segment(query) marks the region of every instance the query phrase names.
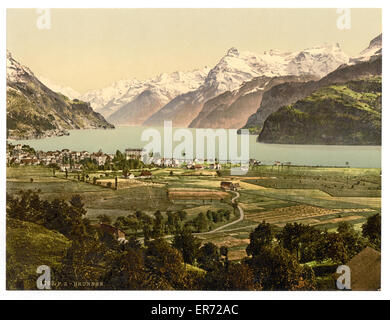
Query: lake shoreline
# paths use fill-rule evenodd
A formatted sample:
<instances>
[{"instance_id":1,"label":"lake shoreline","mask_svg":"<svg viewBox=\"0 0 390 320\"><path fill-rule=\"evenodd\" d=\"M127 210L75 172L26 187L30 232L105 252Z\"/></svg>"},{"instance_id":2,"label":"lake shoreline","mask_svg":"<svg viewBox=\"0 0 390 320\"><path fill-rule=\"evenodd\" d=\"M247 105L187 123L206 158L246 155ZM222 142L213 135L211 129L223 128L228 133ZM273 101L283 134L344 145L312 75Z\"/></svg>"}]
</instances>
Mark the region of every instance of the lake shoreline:
<instances>
[{"instance_id":1,"label":"lake shoreline","mask_svg":"<svg viewBox=\"0 0 390 320\"><path fill-rule=\"evenodd\" d=\"M256 135L249 135L249 158L258 160L263 164L273 164L277 161L283 163L289 162L293 165L304 166L324 166L337 167L344 166L348 162L350 167L367 168L381 168L381 146L366 145L362 146L326 145L269 144L256 142ZM143 148L151 141L142 141L141 138L144 131L150 129L157 130L163 136L163 127L117 126L114 130L96 129L69 130L70 136L58 136L41 139L23 140L15 140L7 139L7 142L14 144L27 144L37 150L47 151L67 149L81 151L96 152L101 149L106 153L114 154L118 150L124 151L127 148ZM237 134L237 146L238 154L240 154L240 143L241 137ZM215 154L218 159L219 147L219 142L216 138L216 145ZM173 148L183 141L172 141ZM195 138L195 129L187 128ZM165 144L161 143L161 155ZM179 128L171 128L174 130Z\"/></svg>"}]
</instances>

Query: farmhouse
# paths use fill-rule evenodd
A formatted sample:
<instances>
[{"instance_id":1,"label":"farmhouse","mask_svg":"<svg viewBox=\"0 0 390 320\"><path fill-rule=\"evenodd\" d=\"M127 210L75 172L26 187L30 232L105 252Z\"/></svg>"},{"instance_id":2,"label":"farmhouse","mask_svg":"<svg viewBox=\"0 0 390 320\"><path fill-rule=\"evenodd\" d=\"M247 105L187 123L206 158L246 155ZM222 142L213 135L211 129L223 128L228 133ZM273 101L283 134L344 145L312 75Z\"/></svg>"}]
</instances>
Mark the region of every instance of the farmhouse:
<instances>
[{"instance_id":1,"label":"farmhouse","mask_svg":"<svg viewBox=\"0 0 390 320\"><path fill-rule=\"evenodd\" d=\"M125 240L125 232L120 229L110 225L104 223L100 223L97 225L95 225L95 227L105 234L108 234L114 237L114 239L120 241L120 242Z\"/></svg>"},{"instance_id":2,"label":"farmhouse","mask_svg":"<svg viewBox=\"0 0 390 320\"><path fill-rule=\"evenodd\" d=\"M228 190L232 190L236 191L239 187L239 183L237 182L226 181L222 181L221 184L221 189L225 191Z\"/></svg>"},{"instance_id":3,"label":"farmhouse","mask_svg":"<svg viewBox=\"0 0 390 320\"><path fill-rule=\"evenodd\" d=\"M141 177L148 177L152 176L152 173L150 171L146 170L142 170L140 174Z\"/></svg>"}]
</instances>

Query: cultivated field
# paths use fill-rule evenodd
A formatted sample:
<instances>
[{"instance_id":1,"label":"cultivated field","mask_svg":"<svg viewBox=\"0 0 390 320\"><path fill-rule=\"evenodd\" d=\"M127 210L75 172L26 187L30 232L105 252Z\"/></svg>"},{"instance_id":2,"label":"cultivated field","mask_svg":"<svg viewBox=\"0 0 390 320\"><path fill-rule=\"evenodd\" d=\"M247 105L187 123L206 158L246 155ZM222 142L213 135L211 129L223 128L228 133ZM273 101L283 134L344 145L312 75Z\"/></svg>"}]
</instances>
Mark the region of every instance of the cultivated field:
<instances>
[{"instance_id":1,"label":"cultivated field","mask_svg":"<svg viewBox=\"0 0 390 320\"><path fill-rule=\"evenodd\" d=\"M359 231L367 217L381 211L381 170L375 169L300 167L278 168L271 166L250 169L246 176L229 176L229 171L223 171L221 176L210 170L193 170L165 168L151 169L152 175L151 179L126 179L118 178L118 190L114 190L114 172L96 172L88 173L89 177L88 182L78 181L77 175L71 173L67 180L64 173L56 172L54 177L51 169L39 167L29 167L7 168L7 192L12 194L21 189L39 189L42 197L47 199L60 198L68 199L77 193L82 195L87 209L87 216L93 220L102 214L109 215L114 222L119 216L126 216L139 210L152 215L158 209L164 214L169 210L173 212L183 210L187 213L187 219L192 219L202 212L232 209L231 199L234 194L220 190L221 181L232 181L240 183L238 205L244 210L244 220L213 233L197 235L203 243L211 241L220 246L229 246L229 259L234 260L246 257L245 249L248 243L249 233L262 221L270 222L275 230L279 230L287 223L298 222L315 226L322 229L335 230L341 221L351 223ZM224 224L234 221L238 217L233 217ZM136 176L140 171L133 170ZM95 176L97 184L92 182Z\"/></svg>"}]
</instances>

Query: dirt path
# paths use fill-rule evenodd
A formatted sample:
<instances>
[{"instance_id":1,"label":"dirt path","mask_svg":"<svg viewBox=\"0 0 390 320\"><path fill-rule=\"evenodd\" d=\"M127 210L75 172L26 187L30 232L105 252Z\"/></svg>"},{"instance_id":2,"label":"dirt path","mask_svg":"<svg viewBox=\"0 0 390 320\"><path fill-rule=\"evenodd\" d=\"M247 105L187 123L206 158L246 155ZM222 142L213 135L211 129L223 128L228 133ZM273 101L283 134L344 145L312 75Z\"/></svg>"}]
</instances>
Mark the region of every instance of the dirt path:
<instances>
[{"instance_id":1,"label":"dirt path","mask_svg":"<svg viewBox=\"0 0 390 320\"><path fill-rule=\"evenodd\" d=\"M231 226L243 220L244 218L244 212L242 208L237 203L237 207L239 211L240 215L240 217L236 220L234 221L217 228L207 232L198 233L194 233L194 235L205 235L210 234L221 231L221 230ZM237 202L236 201L240 196L241 195L237 192L235 191L231 191L236 194L236 196L232 198L231 202L233 203Z\"/></svg>"}]
</instances>

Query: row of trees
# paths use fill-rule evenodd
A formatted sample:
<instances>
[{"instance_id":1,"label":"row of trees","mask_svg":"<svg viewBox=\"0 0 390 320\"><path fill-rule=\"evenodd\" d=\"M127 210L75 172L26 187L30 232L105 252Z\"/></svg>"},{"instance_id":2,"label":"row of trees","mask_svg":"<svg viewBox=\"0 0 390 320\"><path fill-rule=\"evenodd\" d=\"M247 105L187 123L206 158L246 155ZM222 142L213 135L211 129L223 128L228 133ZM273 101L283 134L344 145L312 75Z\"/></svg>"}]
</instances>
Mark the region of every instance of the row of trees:
<instances>
[{"instance_id":1,"label":"row of trees","mask_svg":"<svg viewBox=\"0 0 390 320\"><path fill-rule=\"evenodd\" d=\"M129 230L136 238L142 235L147 240L159 237L177 232L184 227L187 214L185 211L181 211L173 212L168 210L164 215L158 210L152 215L145 214L141 211L138 211L134 214L130 214L126 216L121 216L117 218L113 225L123 230ZM112 224L111 218L106 215L99 215L97 218L103 223Z\"/></svg>"},{"instance_id":2,"label":"row of trees","mask_svg":"<svg viewBox=\"0 0 390 320\"><path fill-rule=\"evenodd\" d=\"M205 213L201 212L196 217L191 220L187 222L186 226L190 228L193 232L203 232L211 230L215 224L230 220L232 214L231 210L225 209L220 209L217 211L208 210L205 215Z\"/></svg>"},{"instance_id":3,"label":"row of trees","mask_svg":"<svg viewBox=\"0 0 390 320\"><path fill-rule=\"evenodd\" d=\"M90 221L85 217L86 211L80 195L75 195L68 201L60 199L55 199L52 201L42 200L40 197L40 190L36 191L26 190L28 191L21 191L15 196L7 194L7 216L16 219L35 223L43 226L51 230L55 230L63 234L70 239L75 240L79 239L87 235L91 230Z\"/></svg>"},{"instance_id":4,"label":"row of trees","mask_svg":"<svg viewBox=\"0 0 390 320\"><path fill-rule=\"evenodd\" d=\"M114 226L124 230L129 230L135 237L139 237L139 231L142 231L142 235L146 239L154 238L165 235L174 234L186 228L194 232L204 232L210 230L215 224L230 220L232 213L229 209L220 209L216 211L209 210L205 213L201 212L194 218L190 220L187 220L187 213L182 210L174 212L168 210L164 214L158 210L152 215L148 215L138 210L135 214L130 214L127 216L119 216L114 223ZM98 218L100 222L109 224L113 223L110 217L106 215L99 215Z\"/></svg>"},{"instance_id":5,"label":"row of trees","mask_svg":"<svg viewBox=\"0 0 390 320\"><path fill-rule=\"evenodd\" d=\"M298 223L289 223L278 233L274 234L270 224L263 222L250 234L250 243L246 249L248 256L257 256L266 247L274 245L276 240L277 245L285 249L296 258L299 263L306 263L312 261L322 262L326 260L331 260L335 263L345 263L367 246L371 246L380 251L381 241L381 219L379 214L375 214L369 218L362 228L363 232L361 233L355 230L352 225L344 222L340 223L336 232L322 231L311 226Z\"/></svg>"}]
</instances>

